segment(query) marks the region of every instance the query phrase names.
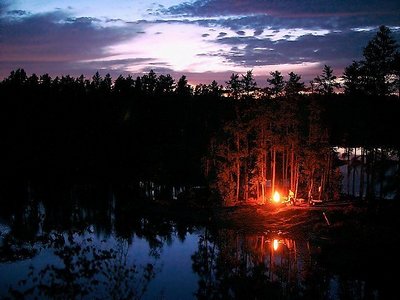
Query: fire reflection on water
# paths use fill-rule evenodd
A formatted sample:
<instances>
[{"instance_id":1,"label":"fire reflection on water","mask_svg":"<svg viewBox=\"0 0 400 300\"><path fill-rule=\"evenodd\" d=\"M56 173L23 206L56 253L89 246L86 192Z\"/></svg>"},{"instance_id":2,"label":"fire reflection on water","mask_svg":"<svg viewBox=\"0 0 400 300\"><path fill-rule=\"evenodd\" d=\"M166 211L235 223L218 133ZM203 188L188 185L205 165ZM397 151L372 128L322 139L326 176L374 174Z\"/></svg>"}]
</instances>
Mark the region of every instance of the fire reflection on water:
<instances>
[{"instance_id":1,"label":"fire reflection on water","mask_svg":"<svg viewBox=\"0 0 400 300\"><path fill-rule=\"evenodd\" d=\"M229 293L233 293L237 298L245 297L249 298L278 297L289 298L301 295L304 291L322 288L321 292L326 290L325 282L327 282L320 272L321 266L317 263L317 259L314 255L316 246L304 239L293 239L288 236L271 232L265 233L245 233L227 229L222 229L215 232L204 231L205 237L200 240L199 251L192 257L194 269L207 271L199 274L204 281L200 280L202 288L198 293L199 298L206 298L215 293L223 295L224 289L229 288ZM249 295L240 293L242 289L251 290L259 294ZM200 262L207 264L200 266Z\"/></svg>"},{"instance_id":2,"label":"fire reflection on water","mask_svg":"<svg viewBox=\"0 0 400 300\"><path fill-rule=\"evenodd\" d=\"M366 290L366 282L361 280L349 281L328 271L323 261L326 246L326 242L298 236L293 239L290 235L273 232L251 233L225 229L221 229L214 232L205 231L205 236L199 243L199 251L193 257L194 269L199 270L197 263L201 261L205 263L200 270L207 271L199 274L204 281L200 280L200 287L197 295L202 299L206 299L214 294L223 295L228 292L238 298L255 299L274 298L285 299L325 299L327 295L331 299L337 299L342 291L351 294L353 299L361 295L375 293L376 290ZM202 259L198 258L197 254L201 254ZM244 294L243 290L249 291Z\"/></svg>"}]
</instances>

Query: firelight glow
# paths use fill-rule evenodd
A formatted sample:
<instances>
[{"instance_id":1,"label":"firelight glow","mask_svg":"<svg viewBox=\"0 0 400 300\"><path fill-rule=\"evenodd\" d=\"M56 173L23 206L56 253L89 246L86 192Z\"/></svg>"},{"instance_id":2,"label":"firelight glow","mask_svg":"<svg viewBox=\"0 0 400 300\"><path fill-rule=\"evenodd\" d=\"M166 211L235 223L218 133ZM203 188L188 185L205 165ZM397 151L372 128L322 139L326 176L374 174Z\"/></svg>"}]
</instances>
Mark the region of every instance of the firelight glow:
<instances>
[{"instance_id":1,"label":"firelight glow","mask_svg":"<svg viewBox=\"0 0 400 300\"><path fill-rule=\"evenodd\" d=\"M276 239L274 239L273 242L273 250L276 251L277 251L277 250L279 246L279 241Z\"/></svg>"},{"instance_id":2,"label":"firelight glow","mask_svg":"<svg viewBox=\"0 0 400 300\"><path fill-rule=\"evenodd\" d=\"M227 81L232 73L242 74L251 69L261 87L271 71L279 70L285 76L292 71L300 75L305 83L320 74L324 64L330 65L338 76L354 60L360 59L360 45L366 45L381 24L385 24L391 29L396 40L400 35L400 20L395 12L400 11L400 2L396 0L334 1L316 1L311 9L308 1L237 0L233 2L229 0L165 0L143 1L121 0L116 3L104 0L54 1L30 0L1 0L0 5L0 78L7 77L13 69L24 68L27 73L57 75L68 74L74 76L84 75L90 78L98 69L115 77L128 74L137 75L145 73L152 69L157 73L170 74L174 77L186 75L190 83L210 83L213 79Z\"/></svg>"},{"instance_id":3,"label":"firelight glow","mask_svg":"<svg viewBox=\"0 0 400 300\"><path fill-rule=\"evenodd\" d=\"M279 203L280 201L280 195L276 190L273 196L273 200L275 203Z\"/></svg>"}]
</instances>

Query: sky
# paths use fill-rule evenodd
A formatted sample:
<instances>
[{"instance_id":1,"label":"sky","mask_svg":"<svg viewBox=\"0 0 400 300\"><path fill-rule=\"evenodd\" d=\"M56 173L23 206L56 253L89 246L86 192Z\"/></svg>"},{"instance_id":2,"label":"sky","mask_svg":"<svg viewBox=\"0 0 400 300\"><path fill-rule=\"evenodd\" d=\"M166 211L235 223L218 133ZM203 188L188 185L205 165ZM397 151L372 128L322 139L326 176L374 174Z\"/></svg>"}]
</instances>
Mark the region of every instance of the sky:
<instances>
[{"instance_id":1,"label":"sky","mask_svg":"<svg viewBox=\"0 0 400 300\"><path fill-rule=\"evenodd\" d=\"M386 25L392 30L393 36L400 44L400 0L196 0L192 1L170 0L139 1L133 0L83 0L79 1L53 0L0 0L0 80L8 76L13 69L22 68L29 74L41 75L47 73L54 77L68 74L74 76L84 75L90 79L97 70L102 76L109 72L114 79L120 75L140 76L152 69L159 75L168 73L176 79L185 74L191 84L208 83L214 80L223 85L233 73L243 74L252 69L259 86L266 86L266 80L270 72L278 70L286 77L292 71L302 76L302 80L306 83L321 73L325 64L332 67L335 75L341 76L345 67L353 61L362 59L362 51L370 39L374 37L380 25Z\"/></svg>"}]
</instances>

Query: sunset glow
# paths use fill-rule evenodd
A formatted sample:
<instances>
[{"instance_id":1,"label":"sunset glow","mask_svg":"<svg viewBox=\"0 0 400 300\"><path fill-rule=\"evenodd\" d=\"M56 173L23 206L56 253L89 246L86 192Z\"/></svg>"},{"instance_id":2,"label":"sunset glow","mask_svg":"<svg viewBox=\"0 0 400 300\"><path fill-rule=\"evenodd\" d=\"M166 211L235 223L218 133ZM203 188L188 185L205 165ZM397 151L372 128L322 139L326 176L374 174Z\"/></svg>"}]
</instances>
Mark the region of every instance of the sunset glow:
<instances>
[{"instance_id":1,"label":"sunset glow","mask_svg":"<svg viewBox=\"0 0 400 300\"><path fill-rule=\"evenodd\" d=\"M14 69L23 67L28 73L49 73L53 76L63 74L92 76L96 71L110 72L113 77L123 74L142 74L152 69L157 73L170 74L174 77L186 75L191 83L208 82L217 78L221 84L234 72L242 74L251 69L258 82L264 82L271 71L279 70L285 75L292 71L300 74L306 82L318 75L324 64L329 64L338 74L354 60L360 57L360 46L370 39L379 25L386 24L391 28L395 37L400 35L400 22L394 11L400 11L399 2L390 0L382 1L367 0L357 4L347 3L316 3L310 12L308 1L272 1L244 0L232 2L227 0L209 1L158 0L150 2L121 0L112 5L107 1L84 0L71 3L59 0L52 1L22 0L13 1L7 0L0 5L0 25L3 29L0 44L0 75L3 79Z\"/></svg>"},{"instance_id":2,"label":"sunset glow","mask_svg":"<svg viewBox=\"0 0 400 300\"><path fill-rule=\"evenodd\" d=\"M147 28L146 33L139 35L131 40L115 45L106 48L106 54L110 54L100 60L107 61L111 61L126 60L132 57L147 57L147 63L154 68L161 68L165 67L170 68L176 71L191 72L222 71L228 66L218 54L230 51L228 46L224 46L220 47L212 43L201 37L201 33L202 29L198 26L192 25L169 24L157 25ZM136 64L126 64L125 69L130 72L141 72L144 66Z\"/></svg>"}]
</instances>

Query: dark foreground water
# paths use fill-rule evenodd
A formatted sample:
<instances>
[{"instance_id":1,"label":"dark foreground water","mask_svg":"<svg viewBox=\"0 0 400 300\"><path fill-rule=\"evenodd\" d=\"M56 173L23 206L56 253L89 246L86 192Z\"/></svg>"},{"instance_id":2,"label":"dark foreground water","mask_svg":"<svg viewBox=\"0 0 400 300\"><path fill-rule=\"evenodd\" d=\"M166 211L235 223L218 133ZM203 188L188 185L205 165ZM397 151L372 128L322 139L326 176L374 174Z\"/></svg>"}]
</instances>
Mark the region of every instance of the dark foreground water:
<instances>
[{"instance_id":1,"label":"dark foreground water","mask_svg":"<svg viewBox=\"0 0 400 300\"><path fill-rule=\"evenodd\" d=\"M162 214L136 209L129 191L116 191L108 187L74 186L52 193L45 193L28 191L28 197L14 198L2 211L0 222L0 298L34 299L136 299L387 299L394 297L391 282L390 267L383 264L391 264L389 251L377 252L377 256L362 254L371 252L367 245L338 245L321 237L311 237L306 233L294 236L289 232L279 232L250 230L244 231L191 223L186 219L166 217Z\"/></svg>"}]
</instances>

